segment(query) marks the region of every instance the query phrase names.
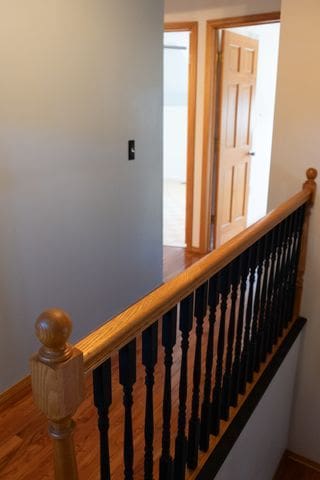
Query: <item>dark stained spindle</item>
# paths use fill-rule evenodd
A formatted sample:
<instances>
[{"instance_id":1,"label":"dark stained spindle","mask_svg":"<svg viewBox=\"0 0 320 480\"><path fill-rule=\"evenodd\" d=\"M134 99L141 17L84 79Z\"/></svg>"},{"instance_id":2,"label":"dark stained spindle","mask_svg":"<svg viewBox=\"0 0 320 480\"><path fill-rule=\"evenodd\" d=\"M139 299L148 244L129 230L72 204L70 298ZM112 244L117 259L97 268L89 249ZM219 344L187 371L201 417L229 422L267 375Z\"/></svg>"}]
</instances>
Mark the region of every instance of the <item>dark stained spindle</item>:
<instances>
[{"instance_id":1,"label":"dark stained spindle","mask_svg":"<svg viewBox=\"0 0 320 480\"><path fill-rule=\"evenodd\" d=\"M289 235L289 249L288 270L288 274L286 286L286 300L285 304L284 315L283 328L287 328L289 322L291 318L292 312L292 306L294 295L294 289L295 291L294 282L294 277L295 255L295 250L297 230L298 225L299 209L291 215L291 227Z\"/></svg>"},{"instance_id":2,"label":"dark stained spindle","mask_svg":"<svg viewBox=\"0 0 320 480\"><path fill-rule=\"evenodd\" d=\"M277 254L276 265L275 269L274 292L273 300L272 305L272 312L271 316L272 322L271 324L272 328L271 333L271 337L272 345L276 345L278 338L279 314L280 293L281 279L281 274L283 247L284 222L279 224L278 229Z\"/></svg>"},{"instance_id":3,"label":"dark stained spindle","mask_svg":"<svg viewBox=\"0 0 320 480\"><path fill-rule=\"evenodd\" d=\"M158 348L158 322L156 322L142 333L142 362L145 367L146 374L145 376L146 394L145 417L145 446L144 469L144 480L153 480L153 451L154 429L153 397L154 375L154 369L157 362Z\"/></svg>"},{"instance_id":4,"label":"dark stained spindle","mask_svg":"<svg viewBox=\"0 0 320 480\"><path fill-rule=\"evenodd\" d=\"M288 238L288 251L286 273L285 291L284 295L285 297L283 309L283 322L282 327L286 328L290 319L291 303L291 277L293 269L294 255L293 257L294 245L294 240L296 221L296 211L290 217L290 224Z\"/></svg>"},{"instance_id":5,"label":"dark stained spindle","mask_svg":"<svg viewBox=\"0 0 320 480\"><path fill-rule=\"evenodd\" d=\"M219 295L217 283L217 275L210 279L209 284L208 302L209 306L209 329L207 342L206 363L204 388L203 401L201 411L200 443L200 449L203 451L207 451L209 447L209 442L211 427L211 403L210 399L211 397L213 360L214 348L213 342L214 340L214 330L216 319L216 312L219 301Z\"/></svg>"},{"instance_id":6,"label":"dark stained spindle","mask_svg":"<svg viewBox=\"0 0 320 480\"><path fill-rule=\"evenodd\" d=\"M267 317L266 318L268 285L270 265L271 245L272 232L270 232L264 236L263 241L262 259L263 277L261 293L261 299L259 317L259 325L257 335L257 349L255 363L255 371L258 372L260 371L260 366L261 362L265 360L264 353L265 338Z\"/></svg>"},{"instance_id":7,"label":"dark stained spindle","mask_svg":"<svg viewBox=\"0 0 320 480\"><path fill-rule=\"evenodd\" d=\"M278 295L276 315L277 320L276 325L275 336L274 341L276 344L279 338L282 328L283 319L282 318L282 306L284 291L284 283L286 252L286 248L287 246L286 241L288 229L288 217L282 223L282 234L280 242L280 259L278 285Z\"/></svg>"},{"instance_id":8,"label":"dark stained spindle","mask_svg":"<svg viewBox=\"0 0 320 480\"><path fill-rule=\"evenodd\" d=\"M271 290L270 301L268 312L268 316L269 320L267 352L270 353L272 352L274 341L274 334L276 326L276 313L277 299L278 277L278 273L280 260L279 251L279 246L281 234L281 223L275 227L274 232L273 245L272 268L272 276L270 279L270 286Z\"/></svg>"},{"instance_id":9,"label":"dark stained spindle","mask_svg":"<svg viewBox=\"0 0 320 480\"><path fill-rule=\"evenodd\" d=\"M272 326L271 325L272 320L271 316L272 312L272 305L274 285L275 283L274 278L275 274L276 254L276 247L277 233L278 227L275 227L270 233L269 247L270 249L270 268L267 289L267 295L265 316L264 329L264 341L263 341L261 357L263 362L267 359L267 353L271 353L272 348L271 335Z\"/></svg>"},{"instance_id":10,"label":"dark stained spindle","mask_svg":"<svg viewBox=\"0 0 320 480\"><path fill-rule=\"evenodd\" d=\"M257 243L256 260L257 258L257 268L255 288L254 296L253 315L252 322L251 337L249 345L248 366L247 377L247 381L251 383L253 380L253 375L255 368L255 364L257 352L257 336L259 323L259 319L261 300L261 285L263 269L263 240L260 239Z\"/></svg>"},{"instance_id":11,"label":"dark stained spindle","mask_svg":"<svg viewBox=\"0 0 320 480\"><path fill-rule=\"evenodd\" d=\"M109 409L112 402L111 373L111 359L108 359L93 371L93 382L94 404L98 412L98 426L100 434L100 476L101 480L110 480L110 467L109 444L108 434L109 428Z\"/></svg>"},{"instance_id":12,"label":"dark stained spindle","mask_svg":"<svg viewBox=\"0 0 320 480\"><path fill-rule=\"evenodd\" d=\"M203 324L207 312L208 292L208 281L196 290L195 301L196 333L196 342L194 362L193 373L193 385L192 400L191 415L189 423L188 446L188 454L187 461L189 469L196 469L198 462L198 456L200 436L200 420L199 415L200 393L201 372L202 348Z\"/></svg>"},{"instance_id":13,"label":"dark stained spindle","mask_svg":"<svg viewBox=\"0 0 320 480\"><path fill-rule=\"evenodd\" d=\"M173 480L173 462L170 451L171 419L171 371L173 360L172 358L173 348L176 343L177 313L177 307L174 308L164 315L162 323L162 343L165 353L164 365L165 363L165 378L163 404L163 419L162 442L162 450L159 467L159 476L160 480Z\"/></svg>"},{"instance_id":14,"label":"dark stained spindle","mask_svg":"<svg viewBox=\"0 0 320 480\"><path fill-rule=\"evenodd\" d=\"M306 208L303 204L296 212L295 232L293 244L293 260L291 269L290 282L290 295L289 300L290 308L288 309L287 322L284 327L287 327L289 322L293 319L295 299L296 289L297 285L298 271L298 267L300 255L302 239L302 235L304 220L306 212Z\"/></svg>"},{"instance_id":15,"label":"dark stained spindle","mask_svg":"<svg viewBox=\"0 0 320 480\"><path fill-rule=\"evenodd\" d=\"M189 343L189 335L193 325L193 317L194 297L193 293L180 303L180 313L179 326L181 333L181 364L179 390L179 402L178 425L177 435L175 443L174 476L174 480L184 480L185 476L187 459L187 439L185 429L186 431L186 412L187 390L188 355Z\"/></svg>"},{"instance_id":16,"label":"dark stained spindle","mask_svg":"<svg viewBox=\"0 0 320 480\"><path fill-rule=\"evenodd\" d=\"M298 274L298 268L299 260L301 249L302 234L304 221L306 213L305 205L304 205L298 209L297 214L296 235L295 233L294 252L293 272L292 287L292 312L290 319L291 321L294 311L294 307L296 291Z\"/></svg>"},{"instance_id":17,"label":"dark stained spindle","mask_svg":"<svg viewBox=\"0 0 320 480\"><path fill-rule=\"evenodd\" d=\"M291 245L290 240L292 225L292 216L289 216L286 220L286 225L284 242L283 265L280 295L279 314L280 318L278 330L278 336L281 337L283 333L284 326L286 322L285 318L286 312L286 306L288 299L287 295L288 293L288 278L289 274L290 254L290 247Z\"/></svg>"},{"instance_id":18,"label":"dark stained spindle","mask_svg":"<svg viewBox=\"0 0 320 480\"><path fill-rule=\"evenodd\" d=\"M238 290L240 273L239 268L239 259L237 259L232 262L231 267L231 306L229 323L228 332L227 353L226 358L226 366L224 375L223 379L222 396L221 418L224 420L228 420L229 416L229 412L231 401L231 391L232 369L233 351L235 331L236 312L236 308L238 295Z\"/></svg>"},{"instance_id":19,"label":"dark stained spindle","mask_svg":"<svg viewBox=\"0 0 320 480\"><path fill-rule=\"evenodd\" d=\"M124 476L125 480L133 480L133 465L134 457L133 434L132 424L133 386L136 381L136 340L133 340L119 351L119 367L120 383L123 387L123 403L125 410L124 446L124 467L125 465Z\"/></svg>"},{"instance_id":20,"label":"dark stained spindle","mask_svg":"<svg viewBox=\"0 0 320 480\"><path fill-rule=\"evenodd\" d=\"M217 357L215 377L215 384L213 389L212 402L211 409L212 407L211 420L211 433L214 435L218 435L220 430L221 408L221 387L223 371L223 366L225 339L225 328L228 296L229 290L229 265L221 271L219 275L219 291L221 295L220 306L220 320L217 351Z\"/></svg>"},{"instance_id":21,"label":"dark stained spindle","mask_svg":"<svg viewBox=\"0 0 320 480\"><path fill-rule=\"evenodd\" d=\"M240 270L241 274L240 289L240 297L238 314L237 327L237 332L235 350L235 356L233 364L232 375L232 381L231 406L237 406L240 384L241 362L241 355L243 339L244 329L244 321L245 305L247 285L248 272L249 264L249 251L247 250L241 254L240 259Z\"/></svg>"},{"instance_id":22,"label":"dark stained spindle","mask_svg":"<svg viewBox=\"0 0 320 480\"><path fill-rule=\"evenodd\" d=\"M246 390L248 370L249 350L250 339L251 331L251 326L253 314L253 309L254 289L256 277L256 266L257 248L257 244L255 244L250 247L249 252L249 267L250 271L249 278L249 290L246 308L245 321L245 326L243 346L241 358L241 366L239 392L242 394L244 394Z\"/></svg>"}]
</instances>

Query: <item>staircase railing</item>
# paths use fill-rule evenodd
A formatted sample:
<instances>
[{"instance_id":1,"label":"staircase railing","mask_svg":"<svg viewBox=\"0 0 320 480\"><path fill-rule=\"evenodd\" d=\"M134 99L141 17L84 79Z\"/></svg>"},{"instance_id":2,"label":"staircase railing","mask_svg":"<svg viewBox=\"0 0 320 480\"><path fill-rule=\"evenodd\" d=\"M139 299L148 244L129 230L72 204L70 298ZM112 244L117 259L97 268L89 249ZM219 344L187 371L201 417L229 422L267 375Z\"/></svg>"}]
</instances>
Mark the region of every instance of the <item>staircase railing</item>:
<instances>
[{"instance_id":1,"label":"staircase railing","mask_svg":"<svg viewBox=\"0 0 320 480\"><path fill-rule=\"evenodd\" d=\"M316 189L316 170L310 168L302 190L249 228L91 333L73 347L67 343L73 325L65 312L55 309L44 312L36 321L36 333L43 347L31 359L33 393L35 402L47 417L54 448L55 478L61 480L79 479L73 438L74 422L72 418L85 396L85 375L93 373L93 399L97 410L100 435L100 479L120 478L131 479L136 478L168 480L201 477L201 469L231 421L279 346L292 327L299 314L304 274L309 217ZM111 407L124 410L119 417L124 424L114 431L123 434L122 451L111 452L109 430L112 417ZM112 393L118 381L123 391L123 406L112 404ZM144 369L145 394L141 385L135 390L137 374ZM133 417L135 394L139 395L139 412ZM117 455L117 467L113 466L113 455Z\"/></svg>"}]
</instances>

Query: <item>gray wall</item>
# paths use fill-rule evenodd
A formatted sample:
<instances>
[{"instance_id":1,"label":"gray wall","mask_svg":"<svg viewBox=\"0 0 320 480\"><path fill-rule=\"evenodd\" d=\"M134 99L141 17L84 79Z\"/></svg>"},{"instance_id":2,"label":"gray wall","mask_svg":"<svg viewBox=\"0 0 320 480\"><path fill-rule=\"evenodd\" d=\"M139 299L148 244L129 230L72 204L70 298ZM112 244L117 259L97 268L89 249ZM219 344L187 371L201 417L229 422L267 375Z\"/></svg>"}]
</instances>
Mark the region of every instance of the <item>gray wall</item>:
<instances>
[{"instance_id":1,"label":"gray wall","mask_svg":"<svg viewBox=\"0 0 320 480\"><path fill-rule=\"evenodd\" d=\"M272 480L282 456L287 446L291 407L294 393L295 377L301 340L301 334L291 349L248 422L214 480Z\"/></svg>"},{"instance_id":2,"label":"gray wall","mask_svg":"<svg viewBox=\"0 0 320 480\"><path fill-rule=\"evenodd\" d=\"M161 223L162 144L162 2L158 0L46 0L3 0L1 4L0 29L0 324L0 391L21 378L28 371L28 357L37 345L34 339L33 324L38 314L47 307L58 306L67 310L75 321L73 341L82 336L159 284L162 279ZM136 138L137 158L133 163L127 161L127 140Z\"/></svg>"},{"instance_id":3,"label":"gray wall","mask_svg":"<svg viewBox=\"0 0 320 480\"><path fill-rule=\"evenodd\" d=\"M280 56L273 152L271 166L269 205L270 209L301 188L306 168L313 166L320 172L320 137L319 133L320 117L320 95L319 91L320 77L319 55L320 51L320 32L319 28L320 8L320 0L282 0ZM319 440L320 422L319 412L320 398L320 323L319 319L320 305L319 287L320 283L320 225L319 218L320 212L319 189L311 218L307 259L301 314L308 319L307 329L302 348L289 443L289 449L320 463L320 444Z\"/></svg>"}]
</instances>

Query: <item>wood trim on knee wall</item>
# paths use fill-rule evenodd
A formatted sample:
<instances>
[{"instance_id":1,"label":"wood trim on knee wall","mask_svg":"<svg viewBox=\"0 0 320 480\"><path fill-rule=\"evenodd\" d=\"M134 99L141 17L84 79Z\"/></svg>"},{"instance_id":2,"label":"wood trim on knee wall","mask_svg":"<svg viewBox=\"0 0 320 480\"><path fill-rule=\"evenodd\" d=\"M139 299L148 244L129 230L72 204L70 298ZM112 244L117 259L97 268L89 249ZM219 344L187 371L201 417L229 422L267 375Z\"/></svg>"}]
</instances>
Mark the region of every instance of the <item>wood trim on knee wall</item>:
<instances>
[{"instance_id":1,"label":"wood trim on knee wall","mask_svg":"<svg viewBox=\"0 0 320 480\"><path fill-rule=\"evenodd\" d=\"M30 374L14 385L10 387L6 390L0 394L0 407L6 407L11 405L15 403L23 397L31 393L31 379Z\"/></svg>"}]
</instances>

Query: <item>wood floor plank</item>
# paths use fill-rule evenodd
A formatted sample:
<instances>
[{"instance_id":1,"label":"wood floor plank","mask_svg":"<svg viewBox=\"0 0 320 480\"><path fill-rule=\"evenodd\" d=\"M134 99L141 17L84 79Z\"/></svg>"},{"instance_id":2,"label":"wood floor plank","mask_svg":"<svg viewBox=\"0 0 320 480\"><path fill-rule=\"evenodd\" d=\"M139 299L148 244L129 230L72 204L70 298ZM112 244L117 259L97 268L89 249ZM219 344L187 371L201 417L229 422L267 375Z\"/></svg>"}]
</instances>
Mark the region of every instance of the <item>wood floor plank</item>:
<instances>
[{"instance_id":1,"label":"wood floor plank","mask_svg":"<svg viewBox=\"0 0 320 480\"><path fill-rule=\"evenodd\" d=\"M320 480L320 472L313 469L307 466L295 461L291 458L289 456L285 455L273 480Z\"/></svg>"},{"instance_id":2,"label":"wood floor plank","mask_svg":"<svg viewBox=\"0 0 320 480\"><path fill-rule=\"evenodd\" d=\"M163 253L163 273L164 281L167 281L174 277L184 270L198 261L198 260L204 256L198 253L188 252L184 247L178 247L164 246Z\"/></svg>"},{"instance_id":3,"label":"wood floor plank","mask_svg":"<svg viewBox=\"0 0 320 480\"><path fill-rule=\"evenodd\" d=\"M10 462L10 457L16 452L18 448L21 444L22 440L19 436L15 435L9 439L9 440L4 443L0 445L0 467L6 463Z\"/></svg>"}]
</instances>

